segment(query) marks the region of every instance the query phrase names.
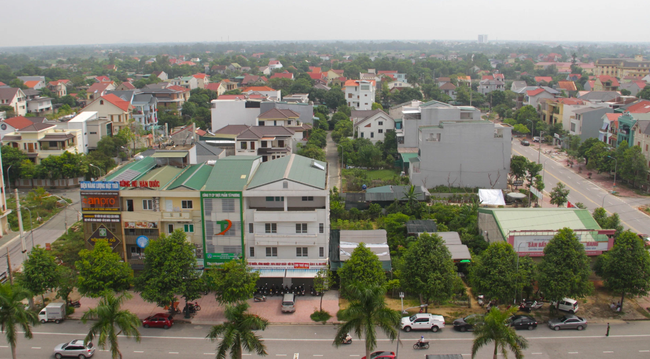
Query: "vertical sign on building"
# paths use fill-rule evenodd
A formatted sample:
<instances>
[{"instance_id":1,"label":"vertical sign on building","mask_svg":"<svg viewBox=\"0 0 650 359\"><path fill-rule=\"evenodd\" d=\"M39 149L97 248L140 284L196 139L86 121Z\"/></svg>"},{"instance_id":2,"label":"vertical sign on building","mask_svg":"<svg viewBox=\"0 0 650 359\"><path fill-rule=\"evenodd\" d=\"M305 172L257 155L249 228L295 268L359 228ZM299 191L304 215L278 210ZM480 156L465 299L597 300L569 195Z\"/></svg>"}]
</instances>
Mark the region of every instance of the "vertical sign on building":
<instances>
[{"instance_id":1,"label":"vertical sign on building","mask_svg":"<svg viewBox=\"0 0 650 359\"><path fill-rule=\"evenodd\" d=\"M92 247L99 238L108 240L113 249L120 248L125 249L119 244L123 244L123 238L121 238L120 217L120 202L119 191L120 187L119 182L111 181L81 181L80 186L81 207L83 214L83 223L84 233L88 246Z\"/></svg>"},{"instance_id":2,"label":"vertical sign on building","mask_svg":"<svg viewBox=\"0 0 650 359\"><path fill-rule=\"evenodd\" d=\"M203 229L203 240L205 265L215 265L226 262L239 257L243 257L244 236L243 209L243 200L241 192L201 192L201 198Z\"/></svg>"}]
</instances>

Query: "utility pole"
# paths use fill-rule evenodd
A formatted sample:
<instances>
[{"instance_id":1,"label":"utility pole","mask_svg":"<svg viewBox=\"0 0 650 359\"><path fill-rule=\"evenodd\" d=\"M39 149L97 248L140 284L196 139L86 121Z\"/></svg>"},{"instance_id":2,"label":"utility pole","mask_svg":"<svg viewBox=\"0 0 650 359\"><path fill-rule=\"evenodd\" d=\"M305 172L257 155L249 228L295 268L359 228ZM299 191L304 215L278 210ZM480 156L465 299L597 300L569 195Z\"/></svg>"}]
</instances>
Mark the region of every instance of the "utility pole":
<instances>
[{"instance_id":1,"label":"utility pole","mask_svg":"<svg viewBox=\"0 0 650 359\"><path fill-rule=\"evenodd\" d=\"M21 209L18 191L16 187L15 189L15 195L16 205L17 215L19 227L19 234L23 256L24 257L26 251L25 246L23 235L23 226L21 213Z\"/></svg>"},{"instance_id":2,"label":"utility pole","mask_svg":"<svg viewBox=\"0 0 650 359\"><path fill-rule=\"evenodd\" d=\"M538 164L540 164L541 158L541 145L544 131L540 131L539 141L538 158Z\"/></svg>"},{"instance_id":3,"label":"utility pole","mask_svg":"<svg viewBox=\"0 0 650 359\"><path fill-rule=\"evenodd\" d=\"M7 261L7 265L8 267L7 272L9 279L10 285L13 285L13 277L11 267L10 256L9 252L9 248L7 245L6 249Z\"/></svg>"}]
</instances>

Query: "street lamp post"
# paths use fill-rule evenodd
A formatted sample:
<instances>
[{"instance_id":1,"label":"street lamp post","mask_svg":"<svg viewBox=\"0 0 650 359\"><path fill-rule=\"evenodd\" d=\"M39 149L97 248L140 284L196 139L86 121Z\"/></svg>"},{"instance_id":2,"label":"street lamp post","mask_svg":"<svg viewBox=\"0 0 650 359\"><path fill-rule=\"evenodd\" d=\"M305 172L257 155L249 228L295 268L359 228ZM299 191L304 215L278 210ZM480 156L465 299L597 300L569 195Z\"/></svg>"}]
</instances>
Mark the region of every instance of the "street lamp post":
<instances>
[{"instance_id":1,"label":"street lamp post","mask_svg":"<svg viewBox=\"0 0 650 359\"><path fill-rule=\"evenodd\" d=\"M538 158L538 164L541 163L541 148L542 138L544 131L540 131L539 141Z\"/></svg>"},{"instance_id":2,"label":"street lamp post","mask_svg":"<svg viewBox=\"0 0 650 359\"><path fill-rule=\"evenodd\" d=\"M10 192L10 170L12 166L13 165L10 165L7 170L7 192L11 193Z\"/></svg>"},{"instance_id":3,"label":"street lamp post","mask_svg":"<svg viewBox=\"0 0 650 359\"><path fill-rule=\"evenodd\" d=\"M30 232L32 244L32 250L34 247L34 243L33 228L33 224L31 211L30 209L26 207L22 207L22 209L24 209L28 210L30 222Z\"/></svg>"},{"instance_id":4,"label":"street lamp post","mask_svg":"<svg viewBox=\"0 0 650 359\"><path fill-rule=\"evenodd\" d=\"M531 123L531 140L534 136L534 122L532 120L528 119L525 120Z\"/></svg>"},{"instance_id":5,"label":"street lamp post","mask_svg":"<svg viewBox=\"0 0 650 359\"><path fill-rule=\"evenodd\" d=\"M103 177L103 170L99 167L93 164L89 164L89 166L96 168L98 170L100 177Z\"/></svg>"},{"instance_id":6,"label":"street lamp post","mask_svg":"<svg viewBox=\"0 0 650 359\"><path fill-rule=\"evenodd\" d=\"M519 242L517 246L517 250L516 253L517 257L516 266L516 278L515 297L513 303L516 304L517 300L517 296L518 290L517 288L518 284L518 275L519 257L519 249L520 245L526 243L524 242Z\"/></svg>"},{"instance_id":7,"label":"street lamp post","mask_svg":"<svg viewBox=\"0 0 650 359\"><path fill-rule=\"evenodd\" d=\"M613 156L608 156L608 158L610 158L614 159L615 163L615 171L614 175L613 188L612 190L614 190L616 186L617 169L617 158L611 157Z\"/></svg>"},{"instance_id":8,"label":"street lamp post","mask_svg":"<svg viewBox=\"0 0 650 359\"><path fill-rule=\"evenodd\" d=\"M543 171L542 178L542 182L545 183L545 165L549 158L548 158L544 161L543 166ZM543 191L544 190L540 191L541 196L540 201L540 207L542 207L543 203Z\"/></svg>"},{"instance_id":9,"label":"street lamp post","mask_svg":"<svg viewBox=\"0 0 650 359\"><path fill-rule=\"evenodd\" d=\"M604 209L604 206L605 200L608 194L609 196L609 193L606 193L603 198L601 207Z\"/></svg>"}]
</instances>

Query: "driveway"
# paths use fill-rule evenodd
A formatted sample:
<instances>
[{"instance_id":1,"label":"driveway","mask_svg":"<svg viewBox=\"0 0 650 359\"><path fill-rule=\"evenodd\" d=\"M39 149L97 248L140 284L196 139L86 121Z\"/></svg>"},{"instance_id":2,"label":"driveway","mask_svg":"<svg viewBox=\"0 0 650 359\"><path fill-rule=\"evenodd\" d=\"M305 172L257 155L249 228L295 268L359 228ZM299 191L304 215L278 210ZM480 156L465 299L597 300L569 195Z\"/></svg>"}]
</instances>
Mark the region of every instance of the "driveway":
<instances>
[{"instance_id":1,"label":"driveway","mask_svg":"<svg viewBox=\"0 0 650 359\"><path fill-rule=\"evenodd\" d=\"M329 173L329 186L331 190L335 185L339 190L341 189L340 162L339 157L338 159L337 144L331 139L331 131L328 131L327 136L326 154L326 158L328 163Z\"/></svg>"}]
</instances>

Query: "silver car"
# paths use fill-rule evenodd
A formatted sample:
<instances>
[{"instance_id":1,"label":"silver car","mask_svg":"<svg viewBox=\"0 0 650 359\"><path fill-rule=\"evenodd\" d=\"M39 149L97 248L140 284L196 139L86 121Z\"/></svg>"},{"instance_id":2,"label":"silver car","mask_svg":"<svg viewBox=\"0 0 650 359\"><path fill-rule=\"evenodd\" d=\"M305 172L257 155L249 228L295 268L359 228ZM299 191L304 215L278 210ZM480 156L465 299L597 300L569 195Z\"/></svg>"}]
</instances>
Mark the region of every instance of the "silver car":
<instances>
[{"instance_id":1,"label":"silver car","mask_svg":"<svg viewBox=\"0 0 650 359\"><path fill-rule=\"evenodd\" d=\"M75 357L81 359L91 358L95 352L95 348L92 342L89 342L84 345L84 339L75 339L68 343L64 343L57 345L54 349L54 354L55 358L60 359L64 357Z\"/></svg>"},{"instance_id":2,"label":"silver car","mask_svg":"<svg viewBox=\"0 0 650 359\"><path fill-rule=\"evenodd\" d=\"M549 320L548 324L549 328L554 330L567 329L573 329L582 330L587 327L587 323L586 319L579 317L575 315L566 315L561 317Z\"/></svg>"}]
</instances>

